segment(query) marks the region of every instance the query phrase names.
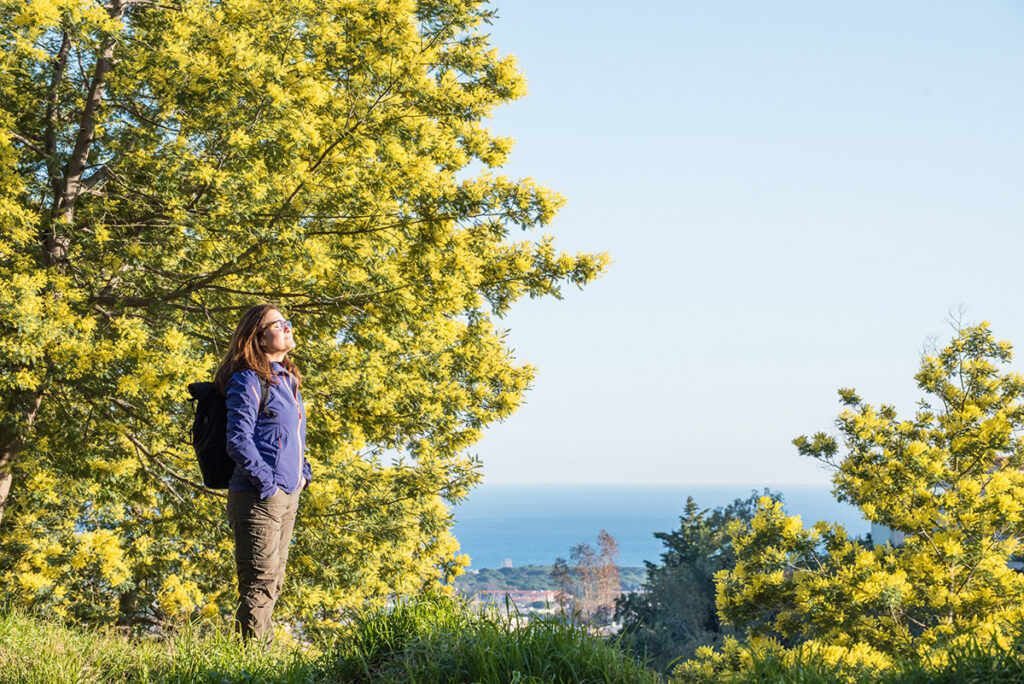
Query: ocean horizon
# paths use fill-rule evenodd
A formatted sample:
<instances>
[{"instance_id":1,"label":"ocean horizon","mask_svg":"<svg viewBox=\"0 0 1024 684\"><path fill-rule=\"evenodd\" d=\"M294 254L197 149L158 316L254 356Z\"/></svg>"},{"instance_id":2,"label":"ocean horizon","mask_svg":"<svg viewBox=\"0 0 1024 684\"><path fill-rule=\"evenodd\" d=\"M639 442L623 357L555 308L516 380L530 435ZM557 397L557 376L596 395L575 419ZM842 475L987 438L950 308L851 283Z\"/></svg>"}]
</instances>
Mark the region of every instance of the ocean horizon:
<instances>
[{"instance_id":1,"label":"ocean horizon","mask_svg":"<svg viewBox=\"0 0 1024 684\"><path fill-rule=\"evenodd\" d=\"M585 542L595 547L599 530L606 529L619 544L618 565L625 567L643 566L645 560L660 564L663 545L653 534L678 529L688 495L703 509L713 509L767 488L782 494L787 515L800 515L806 527L822 519L843 524L851 536L864 536L870 531L870 525L853 506L838 502L831 495L829 485L783 484L523 484L485 483L472 491L467 500L454 507L454 534L461 546L461 552L470 556L472 569L497 568L509 563L513 566L550 565L559 557L568 559L573 544Z\"/></svg>"}]
</instances>

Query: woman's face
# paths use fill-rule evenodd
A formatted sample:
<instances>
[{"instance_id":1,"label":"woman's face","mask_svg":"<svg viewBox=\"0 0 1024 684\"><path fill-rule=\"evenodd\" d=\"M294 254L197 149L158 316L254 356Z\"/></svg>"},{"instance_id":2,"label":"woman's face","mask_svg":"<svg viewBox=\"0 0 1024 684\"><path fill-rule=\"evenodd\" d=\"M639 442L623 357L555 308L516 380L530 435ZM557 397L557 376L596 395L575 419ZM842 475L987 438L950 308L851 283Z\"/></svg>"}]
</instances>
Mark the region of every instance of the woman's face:
<instances>
[{"instance_id":1,"label":"woman's face","mask_svg":"<svg viewBox=\"0 0 1024 684\"><path fill-rule=\"evenodd\" d=\"M269 356L278 356L278 360L296 346L290 326L279 311L271 309L264 316L261 322L261 333L259 338L262 350Z\"/></svg>"}]
</instances>

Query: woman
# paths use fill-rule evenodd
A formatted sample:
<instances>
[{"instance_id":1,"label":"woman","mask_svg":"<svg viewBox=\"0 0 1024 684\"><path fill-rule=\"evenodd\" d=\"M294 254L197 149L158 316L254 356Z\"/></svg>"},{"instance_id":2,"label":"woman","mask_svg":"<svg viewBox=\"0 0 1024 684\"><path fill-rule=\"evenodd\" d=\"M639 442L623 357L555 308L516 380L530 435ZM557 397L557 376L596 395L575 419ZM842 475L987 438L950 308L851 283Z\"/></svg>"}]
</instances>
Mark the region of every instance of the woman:
<instances>
[{"instance_id":1,"label":"woman","mask_svg":"<svg viewBox=\"0 0 1024 684\"><path fill-rule=\"evenodd\" d=\"M306 415L299 387L302 375L287 354L295 345L291 325L275 306L265 304L252 307L241 318L226 354L215 375L215 383L227 399L227 451L236 464L228 489L227 515L235 538L235 555L240 601L236 616L237 627L245 638L254 636L263 640L272 639L272 611L281 590L300 492L305 489L311 478L310 464L305 458Z\"/></svg>"}]
</instances>

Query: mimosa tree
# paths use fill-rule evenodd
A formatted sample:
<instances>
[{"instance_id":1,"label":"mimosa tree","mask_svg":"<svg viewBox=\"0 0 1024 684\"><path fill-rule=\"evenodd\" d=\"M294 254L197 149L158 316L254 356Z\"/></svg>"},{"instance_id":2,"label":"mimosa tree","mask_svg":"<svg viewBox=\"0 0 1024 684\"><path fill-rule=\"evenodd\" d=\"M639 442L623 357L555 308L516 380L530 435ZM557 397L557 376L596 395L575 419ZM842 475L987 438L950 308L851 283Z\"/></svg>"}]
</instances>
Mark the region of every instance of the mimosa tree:
<instances>
[{"instance_id":1,"label":"mimosa tree","mask_svg":"<svg viewBox=\"0 0 1024 684\"><path fill-rule=\"evenodd\" d=\"M14 601L88 619L151 620L222 610L233 600L231 551L219 494L201 489L188 443L187 383L210 377L240 313L254 302L276 301L296 326L296 360L306 374L313 484L305 497L281 611L323 617L346 605L439 582L461 566L447 508L479 479L478 463L467 452L487 424L511 416L531 380L533 369L514 360L496 319L521 297L558 296L563 284L583 285L603 271L605 256L559 254L549 236L524 234L549 222L563 200L532 181L496 175L512 144L482 126L492 109L525 93L513 58L499 56L484 30L495 14L480 0L0 0L0 397L0 588Z\"/></svg>"},{"instance_id":2,"label":"mimosa tree","mask_svg":"<svg viewBox=\"0 0 1024 684\"><path fill-rule=\"evenodd\" d=\"M834 492L839 500L856 505L867 519L906 534L903 545L857 543L840 525L821 523L805 529L799 517L787 517L779 504L765 500L750 525L734 529L735 568L718 574L718 610L725 620L746 630L747 637L770 636L791 644L802 641L901 655L920 654L951 640L970 638L999 638L1020 628L1024 601L1024 576L1010 567L1024 531L1024 425L1024 378L1003 368L1011 360L1011 344L994 339L987 324L963 328L946 348L924 356L915 381L926 396L913 416L901 420L892 406L867 404L852 390L839 390L845 409L836 420L845 453L835 437L822 433L793 440L799 451L834 467Z\"/></svg>"}]
</instances>

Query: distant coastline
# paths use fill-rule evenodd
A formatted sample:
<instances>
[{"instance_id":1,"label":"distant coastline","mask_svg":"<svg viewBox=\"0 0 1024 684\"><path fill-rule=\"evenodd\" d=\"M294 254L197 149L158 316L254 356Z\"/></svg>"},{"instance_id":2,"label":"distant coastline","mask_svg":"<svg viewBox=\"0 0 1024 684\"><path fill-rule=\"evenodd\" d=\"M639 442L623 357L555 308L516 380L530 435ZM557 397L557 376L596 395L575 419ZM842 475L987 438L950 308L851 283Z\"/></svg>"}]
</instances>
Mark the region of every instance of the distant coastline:
<instances>
[{"instance_id":1,"label":"distant coastline","mask_svg":"<svg viewBox=\"0 0 1024 684\"><path fill-rule=\"evenodd\" d=\"M701 508L715 508L768 488L782 493L788 514L801 516L806 526L820 519L843 523L852 536L865 535L870 527L853 506L835 501L828 485L784 484L759 485L743 484L696 484L486 483L471 492L468 499L454 508L454 533L464 552L471 557L471 569L500 568L508 563L515 567L530 565L550 566L557 557L567 558L572 545L579 542L594 544L599 529L607 529L619 542L618 566L642 568L644 561L659 562L663 545L652 535L677 529L687 497L692 496Z\"/></svg>"},{"instance_id":2,"label":"distant coastline","mask_svg":"<svg viewBox=\"0 0 1024 684\"><path fill-rule=\"evenodd\" d=\"M559 589L558 583L552 576L552 566L528 565L523 567L472 570L456 578L453 585L462 593L468 595L481 591L498 592L505 590L514 590L555 591ZM625 567L619 566L620 580L622 591L626 592L639 590L647 576L644 567Z\"/></svg>"}]
</instances>

